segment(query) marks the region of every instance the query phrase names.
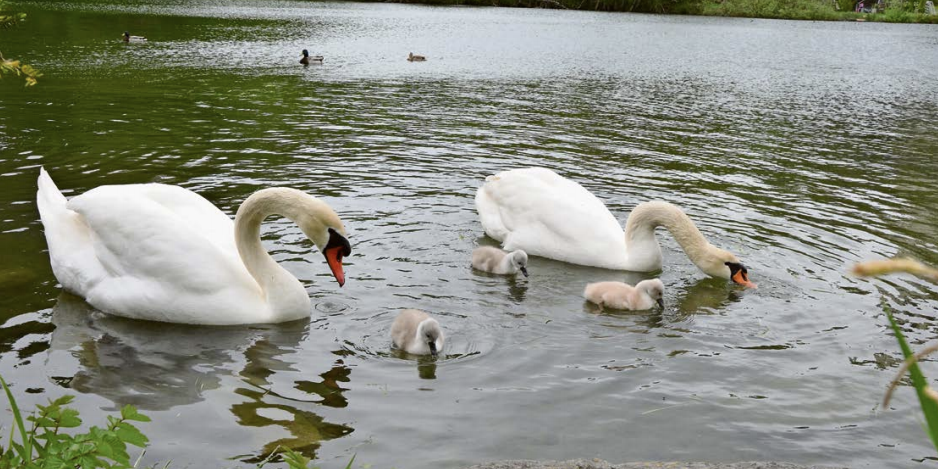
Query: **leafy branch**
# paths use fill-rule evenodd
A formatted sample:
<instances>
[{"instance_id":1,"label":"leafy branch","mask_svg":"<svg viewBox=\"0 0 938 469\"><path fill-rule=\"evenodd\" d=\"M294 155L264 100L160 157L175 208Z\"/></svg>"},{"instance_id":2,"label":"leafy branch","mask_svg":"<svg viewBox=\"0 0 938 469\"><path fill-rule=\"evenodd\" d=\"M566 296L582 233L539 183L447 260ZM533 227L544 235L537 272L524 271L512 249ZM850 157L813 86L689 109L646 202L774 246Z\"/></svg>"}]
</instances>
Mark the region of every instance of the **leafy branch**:
<instances>
[{"instance_id":1,"label":"leafy branch","mask_svg":"<svg viewBox=\"0 0 938 469\"><path fill-rule=\"evenodd\" d=\"M122 407L119 417L108 416L106 428L91 427L88 432L71 435L60 430L79 427L82 423L77 410L67 407L75 397L68 395L49 401L49 405L37 405L37 412L24 419L32 424L28 431L22 414L6 382L0 376L0 382L7 396L19 435L20 442L15 441L12 431L6 450L0 445L0 469L130 469L134 467L130 460L127 444L145 448L149 440L130 422L149 422L150 418L138 412L132 405Z\"/></svg>"},{"instance_id":2,"label":"leafy branch","mask_svg":"<svg viewBox=\"0 0 938 469\"><path fill-rule=\"evenodd\" d=\"M31 65L20 63L22 61L6 59L0 51L0 79L5 75L13 75L25 78L25 86L34 86L42 75L40 71ZM0 13L0 29L7 29L15 26L19 23L25 20L26 15L23 13L14 13L10 14ZM0 9L4 1L0 0Z\"/></svg>"}]
</instances>

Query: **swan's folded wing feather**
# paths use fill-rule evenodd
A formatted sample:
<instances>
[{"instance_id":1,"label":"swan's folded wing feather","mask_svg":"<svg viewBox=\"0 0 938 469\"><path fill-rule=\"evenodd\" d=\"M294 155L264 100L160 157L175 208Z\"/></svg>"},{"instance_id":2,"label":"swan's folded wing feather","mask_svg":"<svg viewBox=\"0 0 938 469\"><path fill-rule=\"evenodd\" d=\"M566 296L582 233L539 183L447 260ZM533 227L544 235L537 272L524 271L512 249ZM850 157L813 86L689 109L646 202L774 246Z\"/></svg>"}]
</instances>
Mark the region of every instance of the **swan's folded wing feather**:
<instances>
[{"instance_id":1,"label":"swan's folded wing feather","mask_svg":"<svg viewBox=\"0 0 938 469\"><path fill-rule=\"evenodd\" d=\"M260 288L247 271L239 257L233 241L233 223L212 205L199 196L184 189L159 185L101 186L69 201L68 207L83 216L90 230L95 255L109 275L84 294L90 303L111 313L131 317L186 322L176 317L166 317L163 311L178 317L195 316L205 318L214 314L222 314L226 304L255 301L261 298ZM205 305L217 305L219 312L205 311ZM148 305L161 305L158 310Z\"/></svg>"},{"instance_id":2,"label":"swan's folded wing feather","mask_svg":"<svg viewBox=\"0 0 938 469\"><path fill-rule=\"evenodd\" d=\"M562 177L550 170L542 168L527 168L502 172L491 178L480 188L491 207L497 207L497 219L507 234L501 239L506 250L523 249L529 254L583 264L585 258L603 259L612 251L609 246L620 246L625 242L622 227L601 201L577 183ZM495 213L493 208L486 208L487 214Z\"/></svg>"}]
</instances>

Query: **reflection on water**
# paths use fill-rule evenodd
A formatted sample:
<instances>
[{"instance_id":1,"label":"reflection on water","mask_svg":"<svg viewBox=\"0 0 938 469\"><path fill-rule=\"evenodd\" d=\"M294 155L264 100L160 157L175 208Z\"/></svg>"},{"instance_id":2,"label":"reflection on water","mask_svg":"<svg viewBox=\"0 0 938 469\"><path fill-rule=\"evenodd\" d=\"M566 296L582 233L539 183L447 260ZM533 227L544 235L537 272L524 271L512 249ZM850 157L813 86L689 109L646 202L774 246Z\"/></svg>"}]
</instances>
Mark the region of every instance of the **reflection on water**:
<instances>
[{"instance_id":1,"label":"reflection on water","mask_svg":"<svg viewBox=\"0 0 938 469\"><path fill-rule=\"evenodd\" d=\"M686 288L676 292L677 306L676 311L682 315L701 314L709 314L723 310L732 303L741 301L743 295L737 290L723 281L716 279L706 278L700 280Z\"/></svg>"},{"instance_id":2,"label":"reflection on water","mask_svg":"<svg viewBox=\"0 0 938 469\"><path fill-rule=\"evenodd\" d=\"M63 292L53 310L52 323L56 326L50 342L54 360L56 351L69 354L78 360L79 367L73 376L64 381L69 388L82 393L93 393L106 398L119 407L130 404L144 410L166 410L203 401L207 392L219 388L223 376L236 376L245 385L232 391L248 400L231 406L230 410L241 425L255 427L281 427L293 436L268 442L253 456L245 457L244 462L260 462L278 448L291 448L312 458L322 441L343 436L353 431L352 427L328 422L314 413L292 407L289 400L271 391L268 377L280 371L292 370L291 365L280 358L291 353L308 333L309 323L301 320L286 324L245 327L206 327L133 321L100 313L78 297ZM304 401L345 408L347 403L337 382L348 382L351 371L339 358L333 368L321 374L322 382L297 381L294 388L321 399ZM243 368L238 372L231 367L242 362L237 350L243 350Z\"/></svg>"},{"instance_id":3,"label":"reflection on water","mask_svg":"<svg viewBox=\"0 0 938 469\"><path fill-rule=\"evenodd\" d=\"M354 431L351 427L327 422L320 416L308 411L299 410L287 404L278 404L266 402L267 392L258 389L238 388L233 391L249 400L231 407L231 411L237 418L238 424L251 427L281 427L290 433L290 437L278 439L265 444L258 454L240 459L245 462L254 464L266 460L270 454L280 449L288 448L312 458L316 458L316 452L322 441L342 437Z\"/></svg>"}]
</instances>

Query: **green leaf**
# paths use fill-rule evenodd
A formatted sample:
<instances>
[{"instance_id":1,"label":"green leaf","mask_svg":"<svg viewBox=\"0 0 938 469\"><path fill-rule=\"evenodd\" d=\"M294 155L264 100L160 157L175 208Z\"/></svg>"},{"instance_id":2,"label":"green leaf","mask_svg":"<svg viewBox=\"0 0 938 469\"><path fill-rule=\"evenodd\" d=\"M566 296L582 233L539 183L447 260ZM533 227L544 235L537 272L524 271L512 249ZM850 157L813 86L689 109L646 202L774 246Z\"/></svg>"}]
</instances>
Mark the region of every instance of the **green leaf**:
<instances>
[{"instance_id":1,"label":"green leaf","mask_svg":"<svg viewBox=\"0 0 938 469\"><path fill-rule=\"evenodd\" d=\"M143 422L149 422L152 420L147 416L139 413L135 407L129 404L124 406L121 410L121 416L123 420L127 420Z\"/></svg>"},{"instance_id":2,"label":"green leaf","mask_svg":"<svg viewBox=\"0 0 938 469\"><path fill-rule=\"evenodd\" d=\"M354 453L351 459L347 465L345 469L351 469L351 468L356 456Z\"/></svg>"},{"instance_id":3,"label":"green leaf","mask_svg":"<svg viewBox=\"0 0 938 469\"><path fill-rule=\"evenodd\" d=\"M81 457L78 461L78 465L82 469L94 469L102 466L96 458L90 455L86 455Z\"/></svg>"},{"instance_id":4,"label":"green leaf","mask_svg":"<svg viewBox=\"0 0 938 469\"><path fill-rule=\"evenodd\" d=\"M98 453L102 456L106 457L113 460L115 452L114 450L107 441L103 439L96 441L96 449Z\"/></svg>"},{"instance_id":5,"label":"green leaf","mask_svg":"<svg viewBox=\"0 0 938 469\"><path fill-rule=\"evenodd\" d=\"M52 428L56 427L56 421L48 417L38 416L34 416L27 419L34 423L36 427L41 428Z\"/></svg>"},{"instance_id":6,"label":"green leaf","mask_svg":"<svg viewBox=\"0 0 938 469\"><path fill-rule=\"evenodd\" d=\"M79 413L77 410L69 408L65 408L61 410L61 415L59 421L59 426L63 428L73 428L81 426L82 421L79 417Z\"/></svg>"},{"instance_id":7,"label":"green leaf","mask_svg":"<svg viewBox=\"0 0 938 469\"><path fill-rule=\"evenodd\" d=\"M74 400L75 396L71 395L64 395L51 402L51 404L56 406L63 407L69 404Z\"/></svg>"},{"instance_id":8,"label":"green leaf","mask_svg":"<svg viewBox=\"0 0 938 469\"><path fill-rule=\"evenodd\" d=\"M118 438L122 441L142 448L147 446L148 440L136 427L126 422L121 422L115 430Z\"/></svg>"},{"instance_id":9,"label":"green leaf","mask_svg":"<svg viewBox=\"0 0 938 469\"><path fill-rule=\"evenodd\" d=\"M290 469L307 469L310 459L306 457L301 454L294 451L289 448L285 448L283 453L285 461Z\"/></svg>"},{"instance_id":10,"label":"green leaf","mask_svg":"<svg viewBox=\"0 0 938 469\"><path fill-rule=\"evenodd\" d=\"M927 432L937 450L938 448L938 403L931 399L925 394L925 390L928 385L927 381L919 368L917 363L913 363L909 368L909 373L911 376L912 382L918 396L921 408L925 416L927 427ZM913 353L907 343L898 325L892 315L888 307L883 307L905 358L908 359Z\"/></svg>"}]
</instances>

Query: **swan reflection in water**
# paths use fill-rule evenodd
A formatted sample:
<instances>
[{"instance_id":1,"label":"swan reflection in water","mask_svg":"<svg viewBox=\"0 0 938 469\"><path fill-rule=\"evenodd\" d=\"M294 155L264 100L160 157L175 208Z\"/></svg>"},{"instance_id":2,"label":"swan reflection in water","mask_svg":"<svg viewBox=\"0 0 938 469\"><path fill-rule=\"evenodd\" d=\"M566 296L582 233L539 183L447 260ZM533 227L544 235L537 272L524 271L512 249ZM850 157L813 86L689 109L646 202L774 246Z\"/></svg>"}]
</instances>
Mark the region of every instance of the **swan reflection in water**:
<instances>
[{"instance_id":1,"label":"swan reflection in water","mask_svg":"<svg viewBox=\"0 0 938 469\"><path fill-rule=\"evenodd\" d=\"M329 370L319 375L322 381L295 381L293 387L303 393L301 398L282 396L272 390L271 377L279 372L295 372L293 364L281 358L292 353L309 333L309 321L299 321L274 325L219 327L206 327L130 320L101 313L77 297L63 292L54 307L52 321L56 328L52 334L49 368L53 380L78 392L97 395L112 401L116 407L131 404L143 410L162 411L203 401L208 391L219 389L233 378L242 384L231 391L245 400L230 406L230 410L239 424L245 427L282 427L291 436L266 443L254 454L237 456L245 462L260 462L278 447L289 447L313 459L320 442L350 434L354 429L345 425L330 423L308 409L316 406L345 407L347 403L340 383L349 381L350 369L344 363L344 351L333 352L337 357ZM282 431L263 430L263 434L282 434Z\"/></svg>"}]
</instances>

